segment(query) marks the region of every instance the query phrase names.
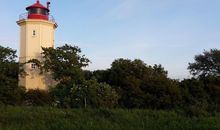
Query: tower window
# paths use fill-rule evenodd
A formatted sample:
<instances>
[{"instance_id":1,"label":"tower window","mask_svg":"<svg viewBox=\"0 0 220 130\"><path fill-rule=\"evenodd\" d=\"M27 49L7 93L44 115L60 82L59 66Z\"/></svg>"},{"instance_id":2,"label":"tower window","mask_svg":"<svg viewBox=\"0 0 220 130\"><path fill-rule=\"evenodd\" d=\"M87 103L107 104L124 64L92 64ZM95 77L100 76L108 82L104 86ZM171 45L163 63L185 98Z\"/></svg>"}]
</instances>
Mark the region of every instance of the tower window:
<instances>
[{"instance_id":1,"label":"tower window","mask_svg":"<svg viewBox=\"0 0 220 130\"><path fill-rule=\"evenodd\" d=\"M36 31L34 29L33 31L33 36L37 35L36 34Z\"/></svg>"},{"instance_id":2,"label":"tower window","mask_svg":"<svg viewBox=\"0 0 220 130\"><path fill-rule=\"evenodd\" d=\"M36 64L34 63L32 63L31 66L32 69L36 69Z\"/></svg>"}]
</instances>

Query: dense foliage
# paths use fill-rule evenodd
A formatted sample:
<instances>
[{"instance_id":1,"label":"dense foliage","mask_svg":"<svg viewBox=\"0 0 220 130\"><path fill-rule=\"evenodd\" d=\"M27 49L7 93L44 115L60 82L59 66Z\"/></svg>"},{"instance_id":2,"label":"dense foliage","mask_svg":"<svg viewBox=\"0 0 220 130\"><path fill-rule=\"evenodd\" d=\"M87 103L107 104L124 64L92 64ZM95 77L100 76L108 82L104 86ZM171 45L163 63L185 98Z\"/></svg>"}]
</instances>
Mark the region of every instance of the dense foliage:
<instances>
[{"instance_id":1,"label":"dense foliage","mask_svg":"<svg viewBox=\"0 0 220 130\"><path fill-rule=\"evenodd\" d=\"M193 75L201 77L214 76L220 76L220 50L216 49L212 49L209 51L204 51L203 54L196 55L195 58L195 62L193 63L189 63L189 67L188 68Z\"/></svg>"},{"instance_id":2,"label":"dense foliage","mask_svg":"<svg viewBox=\"0 0 220 130\"><path fill-rule=\"evenodd\" d=\"M17 56L16 55L16 51L10 48L7 48L0 46L0 104L13 105L20 104L21 99L22 100L24 92L24 90L22 87L18 87L18 81L19 69L19 65L16 61Z\"/></svg>"},{"instance_id":3,"label":"dense foliage","mask_svg":"<svg viewBox=\"0 0 220 130\"><path fill-rule=\"evenodd\" d=\"M113 62L111 68L105 71L97 71L93 72L94 77L98 79L100 82L104 82L109 83L112 87L116 89L120 96L119 103L119 107L132 108L141 108L164 109L168 109L173 108L178 105L181 99L180 90L177 83L167 77L167 73L161 65L148 66L142 61L137 59L133 61L126 59L118 59Z\"/></svg>"},{"instance_id":4,"label":"dense foliage","mask_svg":"<svg viewBox=\"0 0 220 130\"><path fill-rule=\"evenodd\" d=\"M60 107L71 108L88 108L86 107L99 108L101 107L106 108L112 108L116 107L118 99L118 95L114 89L109 85L105 83L99 83L94 79L90 79L92 80L84 80L82 83L78 84L72 84L72 86L65 86L65 84L59 84L54 88L51 89L50 92L54 100L56 106Z\"/></svg>"},{"instance_id":5,"label":"dense foliage","mask_svg":"<svg viewBox=\"0 0 220 130\"><path fill-rule=\"evenodd\" d=\"M175 110L184 110L190 115L195 115L197 116L206 114L210 112L213 114L219 110L220 106L220 83L219 70L220 66L219 62L220 56L220 50L213 49L195 57L195 63L189 63L189 70L195 77L181 81L171 79L167 76L168 72L160 65L148 65L139 59L132 60L126 59L117 59L112 63L110 68L105 70L90 71L82 69L88 65L90 61L85 56L81 54L81 50L75 46L66 45L54 49L52 48L42 48L44 61L38 61L37 59L33 59L28 62L35 62L42 71L42 73L47 72L51 72L53 79L57 81L57 85L50 88L49 92L38 90L30 90L25 92L23 88L18 86L19 65L16 61L16 51L9 48L0 47L0 103L4 104L15 105L50 106L65 108L133 108Z\"/></svg>"}]
</instances>

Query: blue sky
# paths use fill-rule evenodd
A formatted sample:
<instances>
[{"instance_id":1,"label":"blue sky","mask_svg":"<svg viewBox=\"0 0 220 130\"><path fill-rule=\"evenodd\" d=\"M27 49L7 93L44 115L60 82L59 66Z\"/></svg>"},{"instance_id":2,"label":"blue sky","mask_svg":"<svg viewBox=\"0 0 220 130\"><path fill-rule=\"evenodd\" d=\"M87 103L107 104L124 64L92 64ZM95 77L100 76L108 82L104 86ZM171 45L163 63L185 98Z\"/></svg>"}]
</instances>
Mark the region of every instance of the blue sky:
<instances>
[{"instance_id":1,"label":"blue sky","mask_svg":"<svg viewBox=\"0 0 220 130\"><path fill-rule=\"evenodd\" d=\"M88 68L92 70L109 68L113 60L118 58L141 59L150 65L157 64L162 64L169 73L169 77L177 79L181 79L189 77L189 74L187 69L188 63L193 61L194 55L202 53L204 49L216 48L220 49L220 0L51 0L51 13L55 18L59 26L56 32L56 46L60 46L66 43L79 46L83 52L92 62ZM19 28L15 23L18 19L19 14L26 12L24 8L36 2L34 0L1 0L0 5L0 14L1 18L0 23L0 45L7 46L18 50L19 42ZM41 3L46 3L46 0L41 0Z\"/></svg>"}]
</instances>

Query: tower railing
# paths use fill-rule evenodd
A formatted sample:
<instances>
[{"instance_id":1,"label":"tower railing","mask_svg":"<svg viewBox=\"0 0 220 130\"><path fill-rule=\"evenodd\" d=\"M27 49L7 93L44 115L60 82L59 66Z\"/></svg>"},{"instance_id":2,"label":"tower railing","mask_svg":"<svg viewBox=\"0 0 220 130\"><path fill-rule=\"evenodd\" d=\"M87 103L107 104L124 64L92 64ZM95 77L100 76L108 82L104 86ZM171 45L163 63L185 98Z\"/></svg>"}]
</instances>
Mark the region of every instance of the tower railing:
<instances>
[{"instance_id":1,"label":"tower railing","mask_svg":"<svg viewBox=\"0 0 220 130\"><path fill-rule=\"evenodd\" d=\"M19 21L22 20L27 20L28 18L28 13L24 13L20 15L19 16ZM52 15L48 15L48 21L55 22L55 20L53 16Z\"/></svg>"}]
</instances>

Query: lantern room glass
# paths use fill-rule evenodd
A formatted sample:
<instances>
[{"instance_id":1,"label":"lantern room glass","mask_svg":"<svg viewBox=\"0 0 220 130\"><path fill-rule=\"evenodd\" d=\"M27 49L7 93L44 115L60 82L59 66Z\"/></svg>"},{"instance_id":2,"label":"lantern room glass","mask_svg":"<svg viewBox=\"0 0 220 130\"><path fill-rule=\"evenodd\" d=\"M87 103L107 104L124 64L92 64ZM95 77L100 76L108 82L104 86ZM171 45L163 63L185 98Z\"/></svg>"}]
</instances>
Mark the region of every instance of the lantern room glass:
<instances>
[{"instance_id":1,"label":"lantern room glass","mask_svg":"<svg viewBox=\"0 0 220 130\"><path fill-rule=\"evenodd\" d=\"M28 14L37 14L44 15L48 15L48 11L44 9L40 8L32 8L28 10Z\"/></svg>"}]
</instances>

